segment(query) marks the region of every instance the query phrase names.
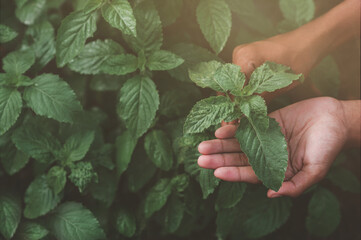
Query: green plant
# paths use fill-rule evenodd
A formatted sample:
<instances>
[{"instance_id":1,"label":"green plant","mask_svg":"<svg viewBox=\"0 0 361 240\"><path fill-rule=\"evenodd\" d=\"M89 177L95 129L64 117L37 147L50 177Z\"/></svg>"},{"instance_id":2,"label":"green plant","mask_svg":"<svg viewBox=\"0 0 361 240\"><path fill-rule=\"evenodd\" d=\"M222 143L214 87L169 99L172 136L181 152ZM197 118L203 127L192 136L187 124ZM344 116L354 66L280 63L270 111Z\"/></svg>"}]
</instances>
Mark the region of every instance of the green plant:
<instances>
[{"instance_id":1,"label":"green plant","mask_svg":"<svg viewBox=\"0 0 361 240\"><path fill-rule=\"evenodd\" d=\"M245 79L237 66L225 63L236 45L264 38L302 25L316 16L314 2L259 0L271 9L276 9L281 13L274 19L254 0L20 0L12 1L0 0L0 34L2 67L0 80L0 236L6 239L48 239L69 240L122 239L171 239L254 238L265 237L281 227L300 205L288 198L267 199L264 186L224 182L214 178L212 170L200 168L197 164L198 153L196 147L201 141L212 139L214 131L222 119L236 119L245 113L244 128L250 127L250 121L262 129L276 129L282 146L285 142L277 127L273 128L273 120L266 117L267 110L261 97L252 94L262 92L258 81L270 78L255 78L241 91ZM305 194L306 199L311 198L305 229L315 236L329 235L338 227L340 212L338 200L327 188L328 181L344 190L358 193L359 180L338 161L324 182ZM222 111L201 126L187 122L184 135L183 126L187 115L195 103L201 100L196 106L213 99ZM338 70L333 59L329 56L313 74L313 81L338 83ZM267 63L258 69L260 73L287 77L282 86L273 83L262 89L271 91L300 78L282 66ZM192 80L202 87L208 86L237 96L234 103L227 97L212 97L203 101L215 92L195 87L187 72L199 63L200 69L190 71ZM263 183L277 190L281 180L281 171ZM237 85L214 85L210 73L216 71L223 84ZM336 95L335 87L328 86L322 93ZM325 79L320 78L330 65L332 70ZM291 219L304 224L305 219L302 212L300 219ZM280 103L269 106L276 107L289 101L281 98ZM202 67L211 69L209 73L198 72ZM282 238L285 229L274 233ZM301 229L301 239L306 238L307 233ZM286 151L280 163L284 168ZM318 208L317 202L322 202L325 207ZM285 232L288 238L292 238L292 233ZM202 82L205 76L208 82Z\"/></svg>"}]
</instances>

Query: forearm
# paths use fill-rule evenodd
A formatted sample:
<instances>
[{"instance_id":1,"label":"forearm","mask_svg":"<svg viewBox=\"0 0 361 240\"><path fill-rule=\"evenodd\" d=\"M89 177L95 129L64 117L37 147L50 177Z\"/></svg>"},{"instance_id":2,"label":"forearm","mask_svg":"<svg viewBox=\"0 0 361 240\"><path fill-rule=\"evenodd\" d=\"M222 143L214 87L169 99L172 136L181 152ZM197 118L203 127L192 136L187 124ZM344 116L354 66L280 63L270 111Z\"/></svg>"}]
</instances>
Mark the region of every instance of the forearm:
<instances>
[{"instance_id":1,"label":"forearm","mask_svg":"<svg viewBox=\"0 0 361 240\"><path fill-rule=\"evenodd\" d=\"M360 147L361 141L361 100L352 100L350 101L341 101L343 108L347 133L347 146L358 147Z\"/></svg>"}]
</instances>

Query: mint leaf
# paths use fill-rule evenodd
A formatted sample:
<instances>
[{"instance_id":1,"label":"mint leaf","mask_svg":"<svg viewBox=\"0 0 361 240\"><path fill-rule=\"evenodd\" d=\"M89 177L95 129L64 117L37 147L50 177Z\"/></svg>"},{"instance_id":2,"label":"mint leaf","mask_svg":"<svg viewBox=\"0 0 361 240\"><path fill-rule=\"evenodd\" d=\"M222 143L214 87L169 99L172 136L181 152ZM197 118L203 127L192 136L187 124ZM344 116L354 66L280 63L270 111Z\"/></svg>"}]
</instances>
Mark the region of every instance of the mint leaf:
<instances>
[{"instance_id":1,"label":"mint leaf","mask_svg":"<svg viewBox=\"0 0 361 240\"><path fill-rule=\"evenodd\" d=\"M4 169L9 175L13 175L18 172L23 168L25 167L29 160L29 156L21 151L15 148L14 144L13 146L6 145L6 151L1 152L0 154L0 158L2 165Z\"/></svg>"},{"instance_id":2,"label":"mint leaf","mask_svg":"<svg viewBox=\"0 0 361 240\"><path fill-rule=\"evenodd\" d=\"M172 188L171 187L170 180L168 179L163 178L158 181L149 191L145 199L144 208L145 218L150 218L153 214L154 213L158 211L166 204L167 200L171 193Z\"/></svg>"},{"instance_id":3,"label":"mint leaf","mask_svg":"<svg viewBox=\"0 0 361 240\"><path fill-rule=\"evenodd\" d=\"M51 188L47 185L47 179L45 175L41 175L31 182L26 191L24 200L25 202L24 216L27 218L32 219L42 216L46 214L57 206L61 199L60 196L56 195Z\"/></svg>"},{"instance_id":4,"label":"mint leaf","mask_svg":"<svg viewBox=\"0 0 361 240\"><path fill-rule=\"evenodd\" d=\"M216 200L216 206L215 204L216 210L217 210L225 208L231 208L238 204L238 203L242 198L247 186L245 183L229 182L221 181L220 185Z\"/></svg>"},{"instance_id":5,"label":"mint leaf","mask_svg":"<svg viewBox=\"0 0 361 240\"><path fill-rule=\"evenodd\" d=\"M291 73L291 69L288 67L283 65L270 62L266 62L259 67L254 70L251 76L250 80L248 84L243 91L243 95L250 95L254 93L272 92L279 89L286 87L292 83L292 82L301 78L303 74L295 74Z\"/></svg>"},{"instance_id":6,"label":"mint leaf","mask_svg":"<svg viewBox=\"0 0 361 240\"><path fill-rule=\"evenodd\" d=\"M60 148L60 144L57 139L55 139L49 131L41 125L43 123L36 117L33 122L27 123L22 126L14 131L11 138L17 149L41 162L53 161L54 159L53 154ZM35 124L34 122L37 121Z\"/></svg>"},{"instance_id":7,"label":"mint leaf","mask_svg":"<svg viewBox=\"0 0 361 240\"><path fill-rule=\"evenodd\" d=\"M282 133L278 123L272 118L269 119L269 128L265 131L260 129L258 124L251 121L246 118L242 118L236 133L236 137L240 145L243 152L247 155L249 162L258 178L262 181L265 186L275 191L278 191L282 184L285 177L285 172L287 167L288 159L287 144L284 136Z\"/></svg>"},{"instance_id":8,"label":"mint leaf","mask_svg":"<svg viewBox=\"0 0 361 240\"><path fill-rule=\"evenodd\" d=\"M102 15L103 17L111 26L120 30L125 34L129 35L133 35L135 37L137 36L136 27L136 20L133 14L133 10L131 6L127 0L114 0L110 2L109 2L102 7Z\"/></svg>"},{"instance_id":9,"label":"mint leaf","mask_svg":"<svg viewBox=\"0 0 361 240\"><path fill-rule=\"evenodd\" d=\"M215 188L219 185L220 180L214 176L214 170L201 168L200 171L198 179L199 182L202 190L203 195L203 199L206 199L210 194L214 192Z\"/></svg>"},{"instance_id":10,"label":"mint leaf","mask_svg":"<svg viewBox=\"0 0 361 240\"><path fill-rule=\"evenodd\" d=\"M202 62L213 60L217 60L217 56L212 53L206 49L196 45L189 43L178 43L180 44L173 45L169 50L179 56L183 59L184 59L184 63L182 64L178 67L169 71L172 77L178 80L183 81L190 81L188 71L190 68Z\"/></svg>"},{"instance_id":11,"label":"mint leaf","mask_svg":"<svg viewBox=\"0 0 361 240\"><path fill-rule=\"evenodd\" d=\"M344 168L334 168L329 171L329 172L327 176L327 179L331 181L332 183L340 188L345 191L348 191L354 193L360 193L360 182L356 176L350 171Z\"/></svg>"},{"instance_id":12,"label":"mint leaf","mask_svg":"<svg viewBox=\"0 0 361 240\"><path fill-rule=\"evenodd\" d=\"M133 50L138 53L142 51L147 55L148 55L152 52L160 49L162 45L163 41L163 37L162 26L159 15L155 6L152 1L143 1L134 7L134 13L136 20L137 25L136 38L132 35L123 35L124 39Z\"/></svg>"},{"instance_id":13,"label":"mint leaf","mask_svg":"<svg viewBox=\"0 0 361 240\"><path fill-rule=\"evenodd\" d=\"M53 166L48 172L46 176L48 185L54 192L55 194L59 194L63 189L65 187L66 181L66 176L67 174L64 168L57 166Z\"/></svg>"},{"instance_id":14,"label":"mint leaf","mask_svg":"<svg viewBox=\"0 0 361 240\"><path fill-rule=\"evenodd\" d=\"M296 0L280 0L279 2L280 8L285 19L289 21L289 22L296 23L298 27L308 22L313 19L315 12L315 4L313 0L298 1Z\"/></svg>"},{"instance_id":15,"label":"mint leaf","mask_svg":"<svg viewBox=\"0 0 361 240\"><path fill-rule=\"evenodd\" d=\"M15 75L19 75L24 73L33 65L35 61L35 57L34 52L30 49L26 50L18 50L10 53L3 58L3 68L5 72L10 73Z\"/></svg>"},{"instance_id":16,"label":"mint leaf","mask_svg":"<svg viewBox=\"0 0 361 240\"><path fill-rule=\"evenodd\" d=\"M114 200L115 199L118 188L118 183L117 185L118 180L115 172L102 168L98 168L98 182L96 183L91 183L89 187L90 192L93 198L102 202L106 207L110 207Z\"/></svg>"},{"instance_id":17,"label":"mint leaf","mask_svg":"<svg viewBox=\"0 0 361 240\"><path fill-rule=\"evenodd\" d=\"M119 54L121 55L116 55L110 56L102 63L101 67L101 71L104 73L114 75L125 75L136 71L138 67L138 62L137 57L131 54Z\"/></svg>"},{"instance_id":18,"label":"mint leaf","mask_svg":"<svg viewBox=\"0 0 361 240\"><path fill-rule=\"evenodd\" d=\"M189 70L189 78L195 83L199 86L203 88L209 87L216 91L223 91L222 87L221 87L219 81L218 83L214 77L216 72L222 65L220 62L215 61L211 61L209 62L203 62L190 69Z\"/></svg>"},{"instance_id":19,"label":"mint leaf","mask_svg":"<svg viewBox=\"0 0 361 240\"><path fill-rule=\"evenodd\" d=\"M71 162L78 161L84 158L90 147L94 139L94 132L92 131L82 131L75 133L68 138L65 143L62 150L62 156L64 157L63 161L68 163Z\"/></svg>"},{"instance_id":20,"label":"mint leaf","mask_svg":"<svg viewBox=\"0 0 361 240\"><path fill-rule=\"evenodd\" d=\"M146 64L149 69L149 70L153 71L160 70L168 70L176 68L184 62L184 60L179 57L171 52L163 50L159 50L154 52L149 56L149 57Z\"/></svg>"},{"instance_id":21,"label":"mint leaf","mask_svg":"<svg viewBox=\"0 0 361 240\"><path fill-rule=\"evenodd\" d=\"M12 125L14 125L20 114L22 107L22 101L20 91L19 93L16 89L6 88L0 87L0 135L4 134Z\"/></svg>"},{"instance_id":22,"label":"mint leaf","mask_svg":"<svg viewBox=\"0 0 361 240\"><path fill-rule=\"evenodd\" d=\"M0 233L7 239L11 239L13 236L19 224L21 217L21 200L16 197L12 195L2 193L0 196Z\"/></svg>"},{"instance_id":23,"label":"mint leaf","mask_svg":"<svg viewBox=\"0 0 361 240\"><path fill-rule=\"evenodd\" d=\"M231 12L228 6L224 0L201 0L197 8L197 20L200 26L202 32L209 44L216 54L220 53L224 47L227 41L230 34L232 23Z\"/></svg>"},{"instance_id":24,"label":"mint leaf","mask_svg":"<svg viewBox=\"0 0 361 240\"><path fill-rule=\"evenodd\" d=\"M66 202L57 207L54 212L49 218L50 225L51 227L51 231L55 236L59 240L67 240L71 239L78 240L97 240L104 239L105 235L103 231L100 226L99 221L95 217L91 211L87 209L81 204L73 202Z\"/></svg>"},{"instance_id":25,"label":"mint leaf","mask_svg":"<svg viewBox=\"0 0 361 240\"><path fill-rule=\"evenodd\" d=\"M60 122L73 122L73 117L74 113L81 110L81 105L76 99L75 93L73 91L66 82L62 80L59 76L51 74L43 74L33 79L34 85L31 86L25 89L24 94L24 99L27 103L34 111L38 115L47 117L52 118Z\"/></svg>"},{"instance_id":26,"label":"mint leaf","mask_svg":"<svg viewBox=\"0 0 361 240\"><path fill-rule=\"evenodd\" d=\"M225 64L223 65L217 69L214 75L214 79L219 86L222 90L222 92L228 92L228 91L232 94L236 96L240 96L241 95L241 91L245 82L246 78L244 74L241 72L241 68L239 66L232 64Z\"/></svg>"},{"instance_id":27,"label":"mint leaf","mask_svg":"<svg viewBox=\"0 0 361 240\"><path fill-rule=\"evenodd\" d=\"M56 42L56 60L58 67L63 67L77 56L82 50L85 44L86 39L92 36L96 29L96 13L86 13L80 10L70 14L62 21L60 26L58 30Z\"/></svg>"},{"instance_id":28,"label":"mint leaf","mask_svg":"<svg viewBox=\"0 0 361 240\"><path fill-rule=\"evenodd\" d=\"M137 151L135 151L133 155L133 161L131 161L128 168L126 172L127 181L128 183L128 187L131 192L136 192L140 190L146 183L148 183L155 173L157 169L147 156L144 154L137 153Z\"/></svg>"},{"instance_id":29,"label":"mint leaf","mask_svg":"<svg viewBox=\"0 0 361 240\"><path fill-rule=\"evenodd\" d=\"M233 112L234 107L234 103L230 101L227 97L223 96L218 96L214 97L210 97L202 100L196 103L187 117L184 126L184 133L186 134L195 133L199 133L203 131L213 125L220 124L229 114Z\"/></svg>"},{"instance_id":30,"label":"mint leaf","mask_svg":"<svg viewBox=\"0 0 361 240\"><path fill-rule=\"evenodd\" d=\"M98 182L98 178L97 174L94 170L92 164L88 162L80 162L70 167L71 171L71 174L69 175L69 179L74 185L78 187L80 193L81 192L82 193L89 184L94 181L94 182Z\"/></svg>"},{"instance_id":31,"label":"mint leaf","mask_svg":"<svg viewBox=\"0 0 361 240\"><path fill-rule=\"evenodd\" d=\"M269 126L269 119L267 115L267 107L265 102L263 98L257 95L252 95L254 96L246 97L242 98L240 105L240 108L243 114L254 124L262 131L266 131Z\"/></svg>"},{"instance_id":32,"label":"mint leaf","mask_svg":"<svg viewBox=\"0 0 361 240\"><path fill-rule=\"evenodd\" d=\"M164 131L158 130L154 130L150 132L145 136L144 144L145 152L146 150L148 156L157 167L165 171L167 171L171 169L173 164L173 155L171 143L167 135Z\"/></svg>"},{"instance_id":33,"label":"mint leaf","mask_svg":"<svg viewBox=\"0 0 361 240\"><path fill-rule=\"evenodd\" d=\"M8 26L1 24L0 25L0 43L4 43L8 42L12 40L18 36L18 33L14 30Z\"/></svg>"},{"instance_id":34,"label":"mint leaf","mask_svg":"<svg viewBox=\"0 0 361 240\"><path fill-rule=\"evenodd\" d=\"M24 38L27 40L26 45L34 51L36 57L36 61L32 69L36 71L40 70L48 64L54 57L56 52L55 45L55 40L54 29L50 22L43 20L32 25L26 30L25 35L28 37Z\"/></svg>"},{"instance_id":35,"label":"mint leaf","mask_svg":"<svg viewBox=\"0 0 361 240\"><path fill-rule=\"evenodd\" d=\"M90 88L95 91L102 91L100 92L109 91L114 91L119 90L123 83L127 80L129 76L123 76L123 77L112 75L102 74L98 74L100 75L94 75L91 80L90 83Z\"/></svg>"},{"instance_id":36,"label":"mint leaf","mask_svg":"<svg viewBox=\"0 0 361 240\"><path fill-rule=\"evenodd\" d=\"M165 206L158 216L159 220L158 221L166 232L169 233L174 233L179 227L183 218L186 208L184 203L181 200L176 194L171 194L171 195Z\"/></svg>"},{"instance_id":37,"label":"mint leaf","mask_svg":"<svg viewBox=\"0 0 361 240\"><path fill-rule=\"evenodd\" d=\"M123 208L120 208L116 214L116 228L120 234L121 234L129 238L130 238L135 234L136 230L136 219L134 215L127 209Z\"/></svg>"},{"instance_id":38,"label":"mint leaf","mask_svg":"<svg viewBox=\"0 0 361 240\"><path fill-rule=\"evenodd\" d=\"M116 142L116 161L117 175L118 177L127 169L129 164L131 160L132 155L137 143L138 139L134 138L130 131L126 131L121 134L121 135L117 137Z\"/></svg>"},{"instance_id":39,"label":"mint leaf","mask_svg":"<svg viewBox=\"0 0 361 240\"><path fill-rule=\"evenodd\" d=\"M23 2L25 3L21 5L16 8L15 14L18 19L23 23L27 25L32 25L42 12L45 6L46 2L46 0L28 0Z\"/></svg>"},{"instance_id":40,"label":"mint leaf","mask_svg":"<svg viewBox=\"0 0 361 240\"><path fill-rule=\"evenodd\" d=\"M49 231L43 226L35 222L26 221L21 223L15 237L17 238L15 239L32 240L40 240L47 236L49 233Z\"/></svg>"},{"instance_id":41,"label":"mint leaf","mask_svg":"<svg viewBox=\"0 0 361 240\"><path fill-rule=\"evenodd\" d=\"M79 54L73 61L69 63L69 68L74 71L84 74L97 74L101 72L101 68L104 61L105 61L110 57L116 55L123 54L124 50L119 44L109 39L103 40L97 40L89 43L85 45L85 46Z\"/></svg>"},{"instance_id":42,"label":"mint leaf","mask_svg":"<svg viewBox=\"0 0 361 240\"><path fill-rule=\"evenodd\" d=\"M149 78L145 76L137 76L128 80L123 86L120 91L120 101L118 107L118 112L120 116L125 122L127 128L131 131L135 138L138 138L144 134L148 129L152 123L153 119L155 118L156 112L159 106L159 96L155 85L153 81Z\"/></svg>"},{"instance_id":43,"label":"mint leaf","mask_svg":"<svg viewBox=\"0 0 361 240\"><path fill-rule=\"evenodd\" d=\"M308 207L308 215L306 219L306 228L308 232L315 236L324 237L328 236L334 232L337 228L340 222L340 216L341 218L339 201L337 199L331 192L326 189L322 188L317 188L310 201Z\"/></svg>"}]
</instances>

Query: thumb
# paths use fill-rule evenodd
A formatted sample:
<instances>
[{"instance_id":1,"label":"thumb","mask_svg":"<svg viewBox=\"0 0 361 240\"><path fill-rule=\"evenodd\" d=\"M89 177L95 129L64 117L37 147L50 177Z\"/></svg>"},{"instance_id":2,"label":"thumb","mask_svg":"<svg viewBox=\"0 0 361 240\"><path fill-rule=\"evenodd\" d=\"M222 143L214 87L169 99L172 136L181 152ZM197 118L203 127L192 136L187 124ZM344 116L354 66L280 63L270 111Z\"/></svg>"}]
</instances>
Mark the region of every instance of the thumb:
<instances>
[{"instance_id":1,"label":"thumb","mask_svg":"<svg viewBox=\"0 0 361 240\"><path fill-rule=\"evenodd\" d=\"M272 190L268 190L267 196L270 198L274 198L284 196L296 197L300 195L306 190L321 179L322 179L322 174L321 174L312 167L310 165L306 165L306 166L289 180L284 182L278 192L276 192Z\"/></svg>"}]
</instances>

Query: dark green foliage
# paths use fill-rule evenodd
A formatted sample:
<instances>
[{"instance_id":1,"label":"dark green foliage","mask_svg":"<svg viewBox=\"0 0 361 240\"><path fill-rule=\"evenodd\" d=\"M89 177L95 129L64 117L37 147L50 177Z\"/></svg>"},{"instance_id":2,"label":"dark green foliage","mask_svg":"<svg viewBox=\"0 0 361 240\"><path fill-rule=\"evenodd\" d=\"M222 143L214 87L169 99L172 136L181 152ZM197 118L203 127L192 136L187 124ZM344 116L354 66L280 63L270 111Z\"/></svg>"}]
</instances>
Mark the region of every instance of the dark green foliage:
<instances>
[{"instance_id":1,"label":"dark green foliage","mask_svg":"<svg viewBox=\"0 0 361 240\"><path fill-rule=\"evenodd\" d=\"M281 227L290 216L292 202L289 198L267 199L265 187L220 181L214 177L213 170L200 168L197 163L199 155L197 147L200 142L214 138L214 132L222 120L233 120L243 116L240 132L236 135L257 173L267 187L278 189L283 179L287 161L285 141L275 121L267 117L267 107L260 93L284 87L300 77L287 67L268 62L257 68L248 81L238 66L223 63L230 61L232 49L237 45L257 40L298 27L312 19L315 13L313 0L302 1L234 0L1 0L0 44L2 66L0 80L0 238L33 240L162 239L224 239L257 238L267 236ZM338 200L328 190L317 188L311 195L306 227L311 234L321 236L330 234L338 227L340 212ZM312 80L321 93L334 96L338 93L338 69L334 61L328 57L311 74ZM327 178L331 182L345 191L358 192L360 181L342 166L333 166ZM272 16L262 8L263 4L274 7L277 16ZM255 146L261 142L260 155L255 156ZM215 91L225 92L226 96L213 96ZM321 88L325 82L333 82L326 88ZM233 102L228 94L236 95ZM304 225L305 219L297 219Z\"/></svg>"}]
</instances>

